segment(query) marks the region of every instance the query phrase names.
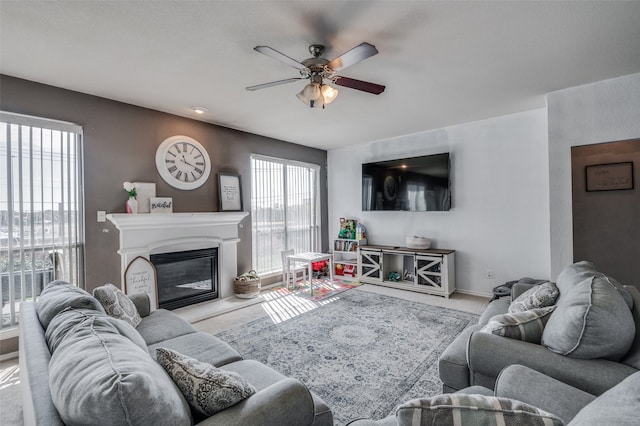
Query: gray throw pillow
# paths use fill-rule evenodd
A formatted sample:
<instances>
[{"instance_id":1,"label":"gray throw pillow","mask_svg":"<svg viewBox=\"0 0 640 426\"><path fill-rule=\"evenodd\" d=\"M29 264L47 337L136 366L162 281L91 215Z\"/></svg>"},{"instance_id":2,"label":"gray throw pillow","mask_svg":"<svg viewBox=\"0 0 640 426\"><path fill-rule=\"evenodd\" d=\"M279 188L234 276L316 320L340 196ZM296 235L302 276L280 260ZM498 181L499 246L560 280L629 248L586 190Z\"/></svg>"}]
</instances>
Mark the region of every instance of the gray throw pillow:
<instances>
[{"instance_id":1,"label":"gray throw pillow","mask_svg":"<svg viewBox=\"0 0 640 426\"><path fill-rule=\"evenodd\" d=\"M191 425L192 421L190 408L181 393L162 368L151 357L149 353L121 334L113 325L114 320L106 316L92 315L77 311L64 314L68 322L77 326L66 327L66 336L57 338L58 342L49 362L49 386L53 402L65 425ZM81 317L78 321L73 319L72 314Z\"/></svg>"},{"instance_id":2,"label":"gray throw pillow","mask_svg":"<svg viewBox=\"0 0 640 426\"><path fill-rule=\"evenodd\" d=\"M533 309L546 307L554 305L559 293L557 286L551 282L545 282L545 283L535 286L523 293L511 303L508 310L510 313L521 312Z\"/></svg>"},{"instance_id":3,"label":"gray throw pillow","mask_svg":"<svg viewBox=\"0 0 640 426\"><path fill-rule=\"evenodd\" d=\"M560 297L569 292L574 286L597 273L595 266L592 262L584 261L580 261L566 267L561 271L556 280L556 285L560 293Z\"/></svg>"},{"instance_id":4,"label":"gray throw pillow","mask_svg":"<svg viewBox=\"0 0 640 426\"><path fill-rule=\"evenodd\" d=\"M166 348L156 348L157 361L162 365L181 391L188 402L199 412L209 416L236 404L254 394L256 389L237 373L219 369L211 365Z\"/></svg>"},{"instance_id":5,"label":"gray throw pillow","mask_svg":"<svg viewBox=\"0 0 640 426\"><path fill-rule=\"evenodd\" d=\"M624 299L615 287L605 278L598 276L591 276L573 287L568 293L563 295L556 308L546 324L542 338L542 345L554 352L564 355L583 359L604 358L618 361L629 351L635 335L635 326L633 316Z\"/></svg>"},{"instance_id":6,"label":"gray throw pillow","mask_svg":"<svg viewBox=\"0 0 640 426\"><path fill-rule=\"evenodd\" d=\"M108 283L103 286L95 288L93 292L94 297L102 304L106 313L113 317L126 321L136 328L142 321L141 317L134 303L118 288L112 284Z\"/></svg>"},{"instance_id":7,"label":"gray throw pillow","mask_svg":"<svg viewBox=\"0 0 640 426\"><path fill-rule=\"evenodd\" d=\"M522 402L506 398L473 394L460 394L456 393L439 395L431 398L412 400L399 406L396 410L396 418L399 426L463 425L506 426L561 426L565 423L554 415Z\"/></svg>"},{"instance_id":8,"label":"gray throw pillow","mask_svg":"<svg viewBox=\"0 0 640 426\"><path fill-rule=\"evenodd\" d=\"M86 291L64 281L58 280L48 283L37 300L36 311L41 324L45 330L53 318L59 313L68 308L86 309L93 310L104 313L104 309L100 303Z\"/></svg>"},{"instance_id":9,"label":"gray throw pillow","mask_svg":"<svg viewBox=\"0 0 640 426\"><path fill-rule=\"evenodd\" d=\"M549 306L547 307L539 308L521 312L513 313L508 313L492 317L484 327L479 331L524 341L539 344L542 336L545 325L556 306Z\"/></svg>"}]
</instances>

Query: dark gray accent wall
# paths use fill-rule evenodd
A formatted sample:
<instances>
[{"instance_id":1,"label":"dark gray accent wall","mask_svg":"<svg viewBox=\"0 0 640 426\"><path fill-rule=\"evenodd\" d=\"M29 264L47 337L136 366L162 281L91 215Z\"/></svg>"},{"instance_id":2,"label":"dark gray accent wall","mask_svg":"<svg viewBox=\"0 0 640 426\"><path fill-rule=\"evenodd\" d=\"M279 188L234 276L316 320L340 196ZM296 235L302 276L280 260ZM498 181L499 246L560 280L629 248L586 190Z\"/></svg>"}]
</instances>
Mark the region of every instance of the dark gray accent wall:
<instances>
[{"instance_id":1,"label":"dark gray accent wall","mask_svg":"<svg viewBox=\"0 0 640 426\"><path fill-rule=\"evenodd\" d=\"M217 173L237 173L241 175L244 211L251 212L250 154L259 154L320 165L320 185L322 209L322 250L328 250L327 229L327 155L325 151L235 130L107 99L37 83L0 74L0 108L4 111L72 122L83 126L85 217L85 286L88 291L107 282L120 283L120 259L116 251L118 247L118 231L110 222L98 223L96 219L97 211L104 210L110 213L125 213L126 194L122 187L123 181L155 182L157 196L173 197L174 212L204 212L219 211L217 184ZM173 135L185 135L196 139L207 149L212 161L212 173L207 182L197 190L185 191L176 189L165 183L155 169L155 150L163 140ZM241 241L238 246L238 272L251 270L251 220L248 216L241 224L240 235Z\"/></svg>"},{"instance_id":2,"label":"dark gray accent wall","mask_svg":"<svg viewBox=\"0 0 640 426\"><path fill-rule=\"evenodd\" d=\"M573 244L574 261L587 260L594 262L598 270L610 275L625 285L634 285L640 288L640 271L637 266L640 255L640 139L571 147L572 180ZM586 181L585 170L586 166L622 162L632 162L634 174L634 189L603 191L586 191Z\"/></svg>"}]
</instances>

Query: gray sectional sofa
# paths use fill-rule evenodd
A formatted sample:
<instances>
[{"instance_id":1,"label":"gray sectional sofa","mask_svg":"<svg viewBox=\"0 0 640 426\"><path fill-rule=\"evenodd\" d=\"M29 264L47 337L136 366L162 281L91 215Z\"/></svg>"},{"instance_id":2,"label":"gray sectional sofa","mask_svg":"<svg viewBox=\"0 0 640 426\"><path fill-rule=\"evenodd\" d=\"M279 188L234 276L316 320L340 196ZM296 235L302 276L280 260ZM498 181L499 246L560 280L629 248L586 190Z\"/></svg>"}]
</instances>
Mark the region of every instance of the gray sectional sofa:
<instances>
[{"instance_id":1,"label":"gray sectional sofa","mask_svg":"<svg viewBox=\"0 0 640 426\"><path fill-rule=\"evenodd\" d=\"M498 299L490 303L477 324L464 330L443 353L439 360L439 374L443 384L443 393L455 392L473 385L494 389L496 380L503 369L514 364L521 364L587 393L598 396L610 389L640 369L640 293L635 286L622 286L613 279L597 271L591 262L578 262L563 269L556 282L560 295L544 329L541 342L534 343L479 331L495 316L508 312L511 299ZM533 286L526 281L512 286L512 301ZM566 350L557 349L554 344L572 346ZM573 342L559 341L574 338ZM625 315L619 319L616 314ZM599 351L606 355L598 356Z\"/></svg>"},{"instance_id":2,"label":"gray sectional sofa","mask_svg":"<svg viewBox=\"0 0 640 426\"><path fill-rule=\"evenodd\" d=\"M67 283L56 281L48 285L37 302L22 302L20 312L20 372L23 396L23 412L26 425L98 424L105 425L285 425L333 425L332 412L321 398L311 392L299 381L285 376L256 361L244 359L226 343L211 335L199 332L191 325L169 311L161 309L151 311L148 297L142 294L130 296L142 320L136 328L123 321L107 315L101 305L93 296ZM166 372L155 360L155 348L167 348L230 372L236 372L257 391L241 402L207 417L193 410Z\"/></svg>"},{"instance_id":3,"label":"gray sectional sofa","mask_svg":"<svg viewBox=\"0 0 640 426\"><path fill-rule=\"evenodd\" d=\"M468 395L472 398L466 400L462 398L451 399L448 404L442 404L441 396L413 400L399 406L392 415L380 420L361 419L351 422L348 426L404 426L427 425L450 425L454 411L459 418L473 419L462 424L474 425L478 424L487 425L499 424L514 425L551 425L550 417L556 420L553 424L566 424L570 426L601 426L605 425L626 426L638 426L638 411L640 407L640 371L633 374L600 396L593 395L559 381L522 365L511 365L503 370L497 379L495 391L479 386L473 386L457 391L456 396ZM544 411L544 423L538 413L528 413L519 405L511 406L516 401L523 402L532 408ZM479 397L487 397L491 405L484 409L477 402ZM507 399L498 409L497 399L491 397Z\"/></svg>"}]
</instances>

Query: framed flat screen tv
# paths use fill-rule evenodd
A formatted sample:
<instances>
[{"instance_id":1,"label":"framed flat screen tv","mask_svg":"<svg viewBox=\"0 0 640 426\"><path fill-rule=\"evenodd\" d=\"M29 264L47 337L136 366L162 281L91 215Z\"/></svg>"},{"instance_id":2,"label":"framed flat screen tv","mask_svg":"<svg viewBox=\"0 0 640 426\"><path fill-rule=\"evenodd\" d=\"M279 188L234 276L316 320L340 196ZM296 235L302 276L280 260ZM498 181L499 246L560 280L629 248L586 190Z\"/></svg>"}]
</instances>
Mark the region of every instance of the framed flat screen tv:
<instances>
[{"instance_id":1,"label":"framed flat screen tv","mask_svg":"<svg viewBox=\"0 0 640 426\"><path fill-rule=\"evenodd\" d=\"M407 211L447 211L451 209L450 172L450 162L449 153L438 154L362 164L362 211L384 210Z\"/></svg>"}]
</instances>

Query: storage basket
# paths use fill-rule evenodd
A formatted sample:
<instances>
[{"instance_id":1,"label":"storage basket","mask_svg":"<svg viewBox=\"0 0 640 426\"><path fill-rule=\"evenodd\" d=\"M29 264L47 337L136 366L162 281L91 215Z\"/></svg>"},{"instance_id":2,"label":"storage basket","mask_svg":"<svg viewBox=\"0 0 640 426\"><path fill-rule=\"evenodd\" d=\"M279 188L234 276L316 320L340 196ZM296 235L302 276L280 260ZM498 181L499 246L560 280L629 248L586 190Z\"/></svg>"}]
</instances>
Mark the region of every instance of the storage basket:
<instances>
[{"instance_id":1,"label":"storage basket","mask_svg":"<svg viewBox=\"0 0 640 426\"><path fill-rule=\"evenodd\" d=\"M254 269L249 271L235 278L234 279L234 293L236 297L243 298L253 298L258 296L260 292L261 286L261 280Z\"/></svg>"}]
</instances>

